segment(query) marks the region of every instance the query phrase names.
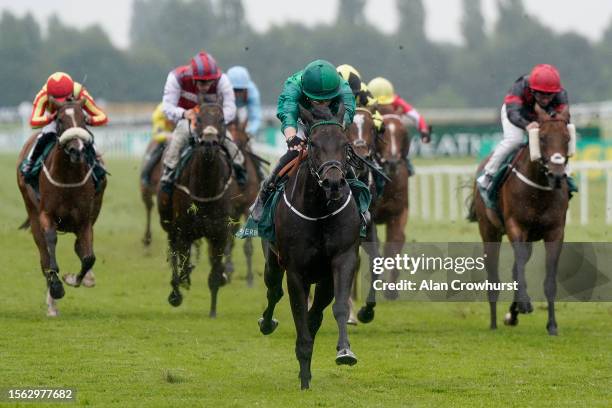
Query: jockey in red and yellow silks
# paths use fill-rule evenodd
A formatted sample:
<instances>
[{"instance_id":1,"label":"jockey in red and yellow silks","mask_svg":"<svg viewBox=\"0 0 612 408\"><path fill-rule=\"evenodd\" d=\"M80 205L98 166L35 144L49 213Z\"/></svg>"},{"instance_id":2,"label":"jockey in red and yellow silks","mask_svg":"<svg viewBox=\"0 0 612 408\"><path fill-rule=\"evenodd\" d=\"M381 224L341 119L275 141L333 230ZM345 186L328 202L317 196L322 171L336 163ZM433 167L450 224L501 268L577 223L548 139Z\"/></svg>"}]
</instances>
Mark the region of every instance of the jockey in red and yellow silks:
<instances>
[{"instance_id":1,"label":"jockey in red and yellow silks","mask_svg":"<svg viewBox=\"0 0 612 408\"><path fill-rule=\"evenodd\" d=\"M32 128L43 128L34 145L29 155L22 166L22 172L26 178L29 178L32 167L47 145L57 137L57 133L56 123L54 119L57 107L50 102L50 96L60 103L69 99L76 100L84 99L85 101L83 108L87 115L86 121L88 125L95 126L100 126L108 123L108 118L104 112L97 106L94 100L81 83L74 82L68 74L62 72L56 72L49 77L44 85L35 98L30 119L30 124Z\"/></svg>"}]
</instances>

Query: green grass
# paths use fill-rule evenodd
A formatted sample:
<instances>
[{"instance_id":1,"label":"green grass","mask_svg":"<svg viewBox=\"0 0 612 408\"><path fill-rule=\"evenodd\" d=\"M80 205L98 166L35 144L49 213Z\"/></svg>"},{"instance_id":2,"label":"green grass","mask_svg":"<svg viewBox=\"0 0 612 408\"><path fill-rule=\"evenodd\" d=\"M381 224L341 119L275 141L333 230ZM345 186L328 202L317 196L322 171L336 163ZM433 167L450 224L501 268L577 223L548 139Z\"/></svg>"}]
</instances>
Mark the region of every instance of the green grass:
<instances>
[{"instance_id":1,"label":"green grass","mask_svg":"<svg viewBox=\"0 0 612 408\"><path fill-rule=\"evenodd\" d=\"M320 407L433 406L610 406L612 396L612 303L564 303L558 305L559 337L551 338L545 332L546 313L538 303L534 315L522 316L518 328L501 327L495 332L488 331L488 306L484 303L380 303L374 323L350 328L351 345L360 362L354 367L337 367L334 362L337 330L329 307L314 347L312 391L300 393L294 349L295 332L286 296L277 306L278 330L267 338L260 334L256 323L265 305L262 258L257 250L255 288L246 289L241 251L235 252L239 277L220 291L218 319L208 319L207 261L201 262L194 272L191 292L186 292L183 305L175 310L168 305L170 271L166 264L164 238L155 217L154 243L148 252L140 244L145 215L137 189L139 160L109 160L110 179L102 212L95 229L97 287L70 289L59 303L60 318L45 318L44 283L39 267L38 253L29 233L15 231L26 215L15 183L14 157L0 155L0 242L2 257L0 292L0 387L64 386L77 388L77 404L106 407L118 406L316 406ZM476 226L462 222L450 224L409 221L408 238L423 241L478 241ZM79 263L72 250L73 236L65 235L59 237L58 254L61 272L77 272ZM606 237L605 226L568 226L568 240L587 239L594 228L596 237Z\"/></svg>"}]
</instances>

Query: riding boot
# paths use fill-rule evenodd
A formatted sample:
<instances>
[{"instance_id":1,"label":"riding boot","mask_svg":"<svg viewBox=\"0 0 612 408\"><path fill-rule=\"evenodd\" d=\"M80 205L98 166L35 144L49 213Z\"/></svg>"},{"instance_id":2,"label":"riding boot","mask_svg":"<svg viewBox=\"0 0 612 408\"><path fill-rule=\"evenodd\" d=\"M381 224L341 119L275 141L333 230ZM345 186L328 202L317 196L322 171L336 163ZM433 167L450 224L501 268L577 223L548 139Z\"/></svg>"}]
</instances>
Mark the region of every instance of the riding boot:
<instances>
[{"instance_id":1,"label":"riding boot","mask_svg":"<svg viewBox=\"0 0 612 408\"><path fill-rule=\"evenodd\" d=\"M168 166L164 164L162 175L160 179L160 188L165 194L172 195L173 186L175 181L175 169Z\"/></svg>"},{"instance_id":2,"label":"riding boot","mask_svg":"<svg viewBox=\"0 0 612 408\"><path fill-rule=\"evenodd\" d=\"M31 153L23 162L21 167L21 171L23 175L26 180L31 178L35 176L34 174L31 174L32 170L38 159L42 154L49 143L57 137L56 133L42 133L36 140L33 148Z\"/></svg>"},{"instance_id":3,"label":"riding boot","mask_svg":"<svg viewBox=\"0 0 612 408\"><path fill-rule=\"evenodd\" d=\"M145 162L141 172L141 178L142 182L146 187L150 187L150 182L151 174L153 170L161 158L162 156L165 145L165 143L159 143L145 158Z\"/></svg>"},{"instance_id":4,"label":"riding boot","mask_svg":"<svg viewBox=\"0 0 612 408\"><path fill-rule=\"evenodd\" d=\"M257 198L250 209L250 216L255 222L259 222L263 213L264 205L271 194L276 188L278 174L288 163L299 155L299 152L295 150L288 150L279 160L279 161L268 177L262 181L259 193Z\"/></svg>"}]
</instances>

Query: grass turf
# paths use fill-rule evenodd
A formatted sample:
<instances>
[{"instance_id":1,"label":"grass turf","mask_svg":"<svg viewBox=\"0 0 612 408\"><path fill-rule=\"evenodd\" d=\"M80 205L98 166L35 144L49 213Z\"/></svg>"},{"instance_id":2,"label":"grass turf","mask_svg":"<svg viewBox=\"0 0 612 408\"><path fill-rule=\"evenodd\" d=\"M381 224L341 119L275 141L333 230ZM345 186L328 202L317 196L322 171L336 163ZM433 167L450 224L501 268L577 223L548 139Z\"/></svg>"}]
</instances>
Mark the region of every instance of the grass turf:
<instances>
[{"instance_id":1,"label":"grass turf","mask_svg":"<svg viewBox=\"0 0 612 408\"><path fill-rule=\"evenodd\" d=\"M610 406L612 399L612 303L563 303L558 305L559 337L548 337L545 328L546 313L539 302L533 315L520 317L520 326L489 331L487 303L428 303L404 302L379 304L374 323L350 328L351 344L360 361L355 367L337 367L334 362L337 331L330 307L326 311L323 325L314 344L312 391L299 392L298 365L294 355L295 332L286 295L275 310L281 324L273 336L261 336L256 322L266 304L260 251L256 251L256 287L245 288L242 251L236 250L237 279L220 291L218 319L208 319L207 261L200 262L193 274L192 288L179 309L168 306L170 271L165 262L165 242L155 214L153 246L145 252L140 242L145 217L138 193L138 160L109 159L110 178L102 213L95 229L97 287L91 289L66 287L67 295L59 302L60 318L46 319L44 301L45 289L35 246L29 233L15 231L26 215L15 181L14 156L0 157L0 246L2 253L0 296L0 387L75 387L78 405L110 406L354 406ZM468 223L428 223L417 220L409 221L408 238L423 241L478 241L476 226ZM59 236L58 257L61 273L78 271L79 263L72 250L72 235ZM601 223L583 228L575 224L567 227L567 240L607 239L608 229Z\"/></svg>"}]
</instances>

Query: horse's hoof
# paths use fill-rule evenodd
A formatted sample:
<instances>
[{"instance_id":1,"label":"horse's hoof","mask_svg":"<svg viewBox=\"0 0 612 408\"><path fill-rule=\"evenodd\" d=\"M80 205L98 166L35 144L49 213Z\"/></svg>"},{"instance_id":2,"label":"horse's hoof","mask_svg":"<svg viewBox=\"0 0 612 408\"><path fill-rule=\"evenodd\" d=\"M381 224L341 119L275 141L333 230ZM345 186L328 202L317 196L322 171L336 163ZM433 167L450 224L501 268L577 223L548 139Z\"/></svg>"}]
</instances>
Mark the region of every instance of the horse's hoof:
<instances>
[{"instance_id":1,"label":"horse's hoof","mask_svg":"<svg viewBox=\"0 0 612 408\"><path fill-rule=\"evenodd\" d=\"M357 320L356 319L351 317L351 318L348 319L347 322L348 325L357 326L358 324Z\"/></svg>"},{"instance_id":2,"label":"horse's hoof","mask_svg":"<svg viewBox=\"0 0 612 408\"><path fill-rule=\"evenodd\" d=\"M168 298L168 302L174 307L177 307L181 305L183 298L182 294L177 290L173 291L172 291Z\"/></svg>"},{"instance_id":3,"label":"horse's hoof","mask_svg":"<svg viewBox=\"0 0 612 408\"><path fill-rule=\"evenodd\" d=\"M60 299L64 297L65 293L64 287L59 279L55 279L50 283L49 290L50 296L54 299Z\"/></svg>"},{"instance_id":4,"label":"horse's hoof","mask_svg":"<svg viewBox=\"0 0 612 408\"><path fill-rule=\"evenodd\" d=\"M216 311L212 311L212 309L209 313L209 318L213 318L213 319L217 317L217 315Z\"/></svg>"},{"instance_id":5,"label":"horse's hoof","mask_svg":"<svg viewBox=\"0 0 612 408\"><path fill-rule=\"evenodd\" d=\"M279 322L275 318L271 319L270 324L265 324L265 321L263 317L262 317L258 320L258 324L260 328L260 332L265 335L269 335L269 334L273 333L278 326Z\"/></svg>"},{"instance_id":6,"label":"horse's hoof","mask_svg":"<svg viewBox=\"0 0 612 408\"><path fill-rule=\"evenodd\" d=\"M254 280L252 276L251 277L247 276L246 281L248 289L249 288L253 288L254 284Z\"/></svg>"},{"instance_id":7,"label":"horse's hoof","mask_svg":"<svg viewBox=\"0 0 612 408\"><path fill-rule=\"evenodd\" d=\"M509 312L507 312L504 317L504 324L508 326L514 326L518 325L518 318L516 317L513 318L511 313Z\"/></svg>"},{"instance_id":8,"label":"horse's hoof","mask_svg":"<svg viewBox=\"0 0 612 408\"><path fill-rule=\"evenodd\" d=\"M307 380L301 380L301 389L302 391L311 389L310 388L309 381Z\"/></svg>"},{"instance_id":9,"label":"horse's hoof","mask_svg":"<svg viewBox=\"0 0 612 408\"><path fill-rule=\"evenodd\" d=\"M145 236L142 240L142 242L145 247L149 247L152 241L151 237L149 237Z\"/></svg>"},{"instance_id":10,"label":"horse's hoof","mask_svg":"<svg viewBox=\"0 0 612 408\"><path fill-rule=\"evenodd\" d=\"M59 314L58 310L54 308L48 308L47 313L47 317L57 317Z\"/></svg>"},{"instance_id":11,"label":"horse's hoof","mask_svg":"<svg viewBox=\"0 0 612 408\"><path fill-rule=\"evenodd\" d=\"M95 276L92 270L89 270L85 275L81 283L81 285L88 288L95 287L96 283L95 278Z\"/></svg>"},{"instance_id":12,"label":"horse's hoof","mask_svg":"<svg viewBox=\"0 0 612 408\"><path fill-rule=\"evenodd\" d=\"M518 302L517 305L519 313L524 314L532 313L533 311L533 307L531 303L532 302L526 301L528 302Z\"/></svg>"},{"instance_id":13,"label":"horse's hoof","mask_svg":"<svg viewBox=\"0 0 612 408\"><path fill-rule=\"evenodd\" d=\"M78 287L81 285L77 283L77 278L76 274L67 273L62 276L62 280L68 285L74 287Z\"/></svg>"},{"instance_id":14,"label":"horse's hoof","mask_svg":"<svg viewBox=\"0 0 612 408\"><path fill-rule=\"evenodd\" d=\"M387 290L383 292L384 296L387 300L395 300L399 297L399 293L396 291Z\"/></svg>"},{"instance_id":15,"label":"horse's hoof","mask_svg":"<svg viewBox=\"0 0 612 408\"><path fill-rule=\"evenodd\" d=\"M373 308L362 307L359 311L357 315L358 320L361 322L366 324L371 322L374 318L375 314L375 312Z\"/></svg>"},{"instance_id":16,"label":"horse's hoof","mask_svg":"<svg viewBox=\"0 0 612 408\"><path fill-rule=\"evenodd\" d=\"M558 330L556 325L547 325L547 330L549 335L553 336L557 336L558 334Z\"/></svg>"},{"instance_id":17,"label":"horse's hoof","mask_svg":"<svg viewBox=\"0 0 612 408\"><path fill-rule=\"evenodd\" d=\"M356 364L357 362L357 358L353 352L349 349L348 348L338 351L336 358L336 364L339 365L347 365L351 366Z\"/></svg>"}]
</instances>

